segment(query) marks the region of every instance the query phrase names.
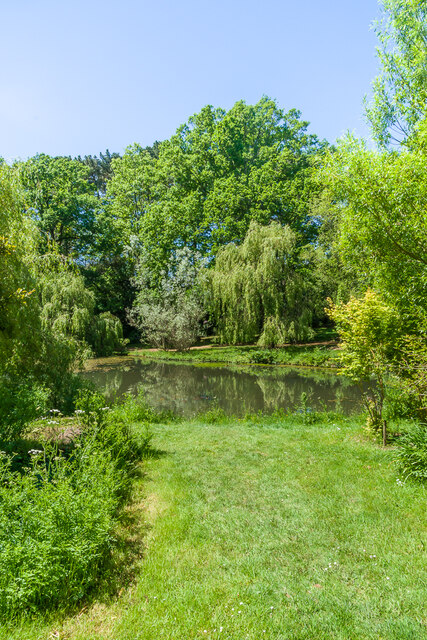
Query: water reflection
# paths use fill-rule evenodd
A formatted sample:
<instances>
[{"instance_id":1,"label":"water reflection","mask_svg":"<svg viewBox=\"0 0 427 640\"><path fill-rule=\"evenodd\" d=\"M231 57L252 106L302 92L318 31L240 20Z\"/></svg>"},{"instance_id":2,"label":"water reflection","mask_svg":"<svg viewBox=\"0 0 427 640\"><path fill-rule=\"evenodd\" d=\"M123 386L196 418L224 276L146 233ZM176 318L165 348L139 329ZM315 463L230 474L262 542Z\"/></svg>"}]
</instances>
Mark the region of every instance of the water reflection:
<instances>
[{"instance_id":1,"label":"water reflection","mask_svg":"<svg viewBox=\"0 0 427 640\"><path fill-rule=\"evenodd\" d=\"M264 367L258 366L236 367L177 364L173 363L151 362L128 357L93 360L90 364L90 369L82 374L94 381L109 399L127 392L136 393L142 388L148 403L155 409L172 411L189 417L214 406L220 407L228 414L241 415L261 411L270 413L276 409L295 410L300 404L301 394L306 392L308 405L313 409L339 410L347 414L360 409L360 393L357 387L344 378L328 372L282 367Z\"/></svg>"}]
</instances>

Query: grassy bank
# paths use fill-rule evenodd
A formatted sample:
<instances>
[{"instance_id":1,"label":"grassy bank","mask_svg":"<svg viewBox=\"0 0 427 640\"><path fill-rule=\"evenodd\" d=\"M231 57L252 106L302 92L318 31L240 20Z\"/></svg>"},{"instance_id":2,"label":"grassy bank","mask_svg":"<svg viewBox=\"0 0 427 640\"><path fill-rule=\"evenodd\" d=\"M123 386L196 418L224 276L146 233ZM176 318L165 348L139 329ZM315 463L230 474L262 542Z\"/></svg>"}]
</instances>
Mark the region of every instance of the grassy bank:
<instances>
[{"instance_id":1,"label":"grassy bank","mask_svg":"<svg viewBox=\"0 0 427 640\"><path fill-rule=\"evenodd\" d=\"M162 361L171 361L195 363L242 364L272 364L302 366L339 367L339 352L334 342L318 345L293 345L272 349L260 349L257 345L241 346L210 346L193 348L185 352L155 350L149 349L137 349L131 353L145 358Z\"/></svg>"},{"instance_id":2,"label":"grassy bank","mask_svg":"<svg viewBox=\"0 0 427 640\"><path fill-rule=\"evenodd\" d=\"M229 420L212 424L214 414L206 420L152 426L154 447L162 453L145 463L146 479L139 484L135 504L143 513L145 550L135 586L91 606L67 620L2 630L0 638L38 640L50 637L80 640L100 639L107 640L151 639L188 640L195 638L327 640L410 640L426 638L425 490L418 485L400 482L390 452L360 438L360 425L337 418L306 426L302 417L270 418L243 421Z\"/></svg>"}]
</instances>

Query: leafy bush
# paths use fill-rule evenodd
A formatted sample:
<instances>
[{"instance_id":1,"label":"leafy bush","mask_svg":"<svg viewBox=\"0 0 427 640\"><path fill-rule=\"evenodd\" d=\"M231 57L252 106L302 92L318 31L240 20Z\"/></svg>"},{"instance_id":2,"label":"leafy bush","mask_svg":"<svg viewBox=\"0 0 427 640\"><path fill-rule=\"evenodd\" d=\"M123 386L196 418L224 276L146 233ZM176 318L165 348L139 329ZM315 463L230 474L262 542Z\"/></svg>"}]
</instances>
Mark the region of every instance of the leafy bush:
<instances>
[{"instance_id":1,"label":"leafy bush","mask_svg":"<svg viewBox=\"0 0 427 640\"><path fill-rule=\"evenodd\" d=\"M164 411L158 412L148 405L142 392L140 391L137 396L130 393L125 394L113 407L109 414L109 419L117 422L124 421L129 424L136 423L156 424L164 422L169 422L177 419L175 415L168 411Z\"/></svg>"},{"instance_id":2,"label":"leafy bush","mask_svg":"<svg viewBox=\"0 0 427 640\"><path fill-rule=\"evenodd\" d=\"M132 470L134 465L143 455L149 447L151 436L146 434L142 439L141 443L136 439L131 424L129 413L110 412L109 407L105 406L105 399L101 394L85 391L80 396L76 404L77 408L76 412L84 427L82 434L82 441L86 444L88 443L98 449L110 454L120 468L126 467L129 474Z\"/></svg>"},{"instance_id":3,"label":"leafy bush","mask_svg":"<svg viewBox=\"0 0 427 640\"><path fill-rule=\"evenodd\" d=\"M138 260L134 284L138 291L135 305L128 313L129 321L141 331L143 336L150 344L162 349L169 349L186 350L197 341L198 337L202 334L201 321L205 312L202 305L201 284L202 279L201 275L205 262L197 252L192 251L187 247L175 251L169 262L166 269L161 272L160 282L154 281L152 271L147 261L148 256L142 252Z\"/></svg>"},{"instance_id":4,"label":"leafy bush","mask_svg":"<svg viewBox=\"0 0 427 640\"><path fill-rule=\"evenodd\" d=\"M82 431L68 457L53 446L46 446L40 450L33 450L30 465L17 471L13 467L14 458L2 452L0 459L0 616L4 618L74 603L81 599L99 580L100 571L114 546L113 531L118 519L119 508L127 494L136 461L150 448L147 438L138 441L126 420L116 421L104 405L105 401L101 395L85 392L80 395L78 414Z\"/></svg>"},{"instance_id":5,"label":"leafy bush","mask_svg":"<svg viewBox=\"0 0 427 640\"><path fill-rule=\"evenodd\" d=\"M364 384L363 393L364 400L368 415L367 420L367 430L378 435L382 432L383 444L386 444L387 437L386 422L384 418L383 411L386 392L386 379L391 372L394 360L398 355L398 346L402 333L402 319L396 309L384 302L376 292L368 289L361 299L351 298L347 304L334 305L330 300L330 307L326 312L336 323L342 344L341 358L344 374L355 382Z\"/></svg>"},{"instance_id":6,"label":"leafy bush","mask_svg":"<svg viewBox=\"0 0 427 640\"><path fill-rule=\"evenodd\" d=\"M112 545L112 533L123 477L117 473L116 465L110 455L89 444L77 451L73 459L45 452L35 453L32 467L22 474L10 470L11 459L4 457L0 464L1 483L0 494L0 614L4 617L19 613L35 611L78 601L97 580L99 568Z\"/></svg>"},{"instance_id":7,"label":"leafy bush","mask_svg":"<svg viewBox=\"0 0 427 640\"><path fill-rule=\"evenodd\" d=\"M208 410L197 415L197 420L209 424L221 424L229 421L231 416L228 416L222 408L218 406L214 406Z\"/></svg>"},{"instance_id":8,"label":"leafy bush","mask_svg":"<svg viewBox=\"0 0 427 640\"><path fill-rule=\"evenodd\" d=\"M263 350L258 350L256 351L252 351L249 358L251 363L258 364L272 364L276 361L274 355L271 351Z\"/></svg>"},{"instance_id":9,"label":"leafy bush","mask_svg":"<svg viewBox=\"0 0 427 640\"><path fill-rule=\"evenodd\" d=\"M139 305L132 315L131 320L137 327L141 329L145 338L149 344L161 349L176 349L180 351L188 350L197 340L201 333L200 321L204 313L200 304L191 297L183 296L173 304L165 302Z\"/></svg>"},{"instance_id":10,"label":"leafy bush","mask_svg":"<svg viewBox=\"0 0 427 640\"><path fill-rule=\"evenodd\" d=\"M427 482L427 424L419 423L414 426L410 431L402 436L400 440L400 445L397 450L396 455L396 459L404 477L413 479L420 482Z\"/></svg>"},{"instance_id":11,"label":"leafy bush","mask_svg":"<svg viewBox=\"0 0 427 640\"><path fill-rule=\"evenodd\" d=\"M391 384L387 383L384 406L384 416L389 421L394 421L404 419L409 419L418 417L419 405L417 398L413 392L402 384L399 379Z\"/></svg>"},{"instance_id":12,"label":"leafy bush","mask_svg":"<svg viewBox=\"0 0 427 640\"><path fill-rule=\"evenodd\" d=\"M49 395L47 390L33 380L23 380L19 381L6 375L0 378L1 389L0 398L0 442L14 440L20 436L28 423L38 416L43 414L46 409Z\"/></svg>"}]
</instances>

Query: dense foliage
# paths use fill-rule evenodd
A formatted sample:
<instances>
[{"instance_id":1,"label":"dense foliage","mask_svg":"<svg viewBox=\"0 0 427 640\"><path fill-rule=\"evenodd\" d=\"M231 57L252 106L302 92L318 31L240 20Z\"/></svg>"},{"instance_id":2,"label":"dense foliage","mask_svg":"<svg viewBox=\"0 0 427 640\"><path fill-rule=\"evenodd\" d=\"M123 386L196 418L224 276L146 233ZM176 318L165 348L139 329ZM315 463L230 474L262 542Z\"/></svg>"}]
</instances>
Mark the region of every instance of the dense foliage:
<instances>
[{"instance_id":1,"label":"dense foliage","mask_svg":"<svg viewBox=\"0 0 427 640\"><path fill-rule=\"evenodd\" d=\"M328 178L331 195L337 204L336 211L339 221L337 236L345 262L364 275L365 280L382 291L387 298L400 308L403 314L413 314L427 319L427 260L425 250L427 242L427 189L426 152L423 144L418 144L415 148L398 153L369 151L363 144L351 139L344 140L330 159Z\"/></svg>"},{"instance_id":2,"label":"dense foliage","mask_svg":"<svg viewBox=\"0 0 427 640\"><path fill-rule=\"evenodd\" d=\"M368 290L362 299L351 298L347 304L330 305L329 313L336 324L342 343L342 353L341 360L345 374L351 379L359 383L363 383L362 389L368 416L368 427L375 433L381 432L385 445L387 438L386 425L383 415L387 381L396 369L396 361L399 357L399 344L403 333L402 320L398 313L395 309L384 303L375 292Z\"/></svg>"},{"instance_id":3,"label":"dense foliage","mask_svg":"<svg viewBox=\"0 0 427 640\"><path fill-rule=\"evenodd\" d=\"M44 410L48 404L69 410L73 405L73 400L80 382L74 373L75 368L95 349L98 354L109 354L124 347L121 326L117 319L95 315L94 295L85 287L83 279L74 264L57 252L57 245L45 243L32 218L24 211L19 171L2 164L0 168L0 247L2 259L0 265L0 297L1 301L0 332L0 378L2 389L0 400L0 440L16 437L28 421ZM49 253L42 253L45 246L51 249Z\"/></svg>"},{"instance_id":4,"label":"dense foliage","mask_svg":"<svg viewBox=\"0 0 427 640\"><path fill-rule=\"evenodd\" d=\"M273 220L288 225L306 241L314 239L317 232L316 226L309 214L311 197L318 188L313 179L315 160L327 144L307 133L307 123L302 121L296 109L286 113L268 98L263 98L254 106L239 101L227 112L207 106L178 129L174 136L160 145L158 159L137 144L129 147L122 158L113 161L114 175L106 190L112 199L112 214L125 240L136 234L149 255L153 272L164 268L176 247L186 246L206 256L215 257L219 247L231 242L241 243L252 220L264 225Z\"/></svg>"},{"instance_id":5,"label":"dense foliage","mask_svg":"<svg viewBox=\"0 0 427 640\"><path fill-rule=\"evenodd\" d=\"M129 313L130 322L141 330L142 335L147 342L162 349L174 348L180 351L187 349L196 342L202 331L200 322L204 315L201 286L203 277L202 273L205 262L198 253L185 248L175 252L165 270L161 272L161 281L157 284L153 277L146 255L139 256L134 283L137 293L135 304Z\"/></svg>"},{"instance_id":6,"label":"dense foliage","mask_svg":"<svg viewBox=\"0 0 427 640\"><path fill-rule=\"evenodd\" d=\"M102 396L86 393L81 397L77 413L80 417L80 434L71 447L63 449L44 443L26 453L28 463L25 469L17 467L14 456L0 452L0 615L3 619L61 606L71 606L82 598L99 580L101 568L105 566L114 544L113 530L118 521L119 509L127 495L136 462L149 451L148 438L136 438L127 418L126 405L122 406L117 414L102 405L106 402Z\"/></svg>"},{"instance_id":7,"label":"dense foliage","mask_svg":"<svg viewBox=\"0 0 427 640\"><path fill-rule=\"evenodd\" d=\"M297 247L297 237L290 227L274 222L266 227L252 221L242 245L229 244L218 252L216 263L210 274L212 309L221 341L234 344L257 341L262 346L273 346L287 342L305 340L312 336L311 323L316 294L310 271L310 252Z\"/></svg>"},{"instance_id":8,"label":"dense foliage","mask_svg":"<svg viewBox=\"0 0 427 640\"><path fill-rule=\"evenodd\" d=\"M380 44L377 50L381 69L380 75L373 81L374 97L371 103L367 105L367 115L372 127L372 132L377 142L381 146L405 142L416 130L418 123L426 116L427 94L426 76L427 72L427 8L425 0L381 0L383 11L383 18L374 25Z\"/></svg>"}]
</instances>

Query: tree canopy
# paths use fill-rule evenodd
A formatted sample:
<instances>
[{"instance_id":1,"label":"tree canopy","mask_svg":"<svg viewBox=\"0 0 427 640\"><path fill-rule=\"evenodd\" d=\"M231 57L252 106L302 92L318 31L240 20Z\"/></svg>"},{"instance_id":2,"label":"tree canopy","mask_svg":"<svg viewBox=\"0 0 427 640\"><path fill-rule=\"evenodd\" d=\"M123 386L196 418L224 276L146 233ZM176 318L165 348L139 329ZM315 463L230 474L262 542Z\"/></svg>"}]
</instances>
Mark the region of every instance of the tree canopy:
<instances>
[{"instance_id":1,"label":"tree canopy","mask_svg":"<svg viewBox=\"0 0 427 640\"><path fill-rule=\"evenodd\" d=\"M297 236L289 226L282 226L276 221L265 227L254 221L250 225L244 241L240 246L230 243L219 250L215 266L210 273L211 287L210 294L212 310L217 325L220 340L229 343L250 343L258 339L261 346L274 346L289 341L304 340L311 336L311 321L316 298L314 285L309 265L309 255L297 245Z\"/></svg>"},{"instance_id":2,"label":"tree canopy","mask_svg":"<svg viewBox=\"0 0 427 640\"><path fill-rule=\"evenodd\" d=\"M163 268L175 248L186 246L214 259L219 247L231 242L241 243L252 220L266 225L273 221L289 225L298 235L299 241L306 242L315 238L318 229L309 213L311 200L317 188L312 176L317 157L324 151L326 144L307 132L307 123L301 120L301 114L294 109L286 113L273 101L265 97L253 106L239 101L228 112L208 106L192 117L171 138L160 145L157 158L138 145L129 146L122 158L113 161L114 175L106 190L112 201L110 210L125 239L135 233L153 258L152 269Z\"/></svg>"},{"instance_id":3,"label":"tree canopy","mask_svg":"<svg viewBox=\"0 0 427 640\"><path fill-rule=\"evenodd\" d=\"M427 244L427 176L425 151L421 148L398 152L381 152L369 151L364 144L349 139L340 145L329 164L329 187L337 204L341 248L346 261L351 264L353 269L363 271L366 280L378 288L406 314L413 314L427 318L427 260L425 248Z\"/></svg>"},{"instance_id":4,"label":"tree canopy","mask_svg":"<svg viewBox=\"0 0 427 640\"><path fill-rule=\"evenodd\" d=\"M374 95L372 102L366 106L367 117L371 124L374 137L378 145L386 147L391 144L403 142L414 133L419 122L426 116L427 100L427 5L425 0L381 0L383 8L383 19L373 24L380 43L377 51L381 68L380 74L373 83Z\"/></svg>"},{"instance_id":5,"label":"tree canopy","mask_svg":"<svg viewBox=\"0 0 427 640\"><path fill-rule=\"evenodd\" d=\"M45 241L45 248L49 242L57 243L62 254L80 257L87 251L91 241L95 219L96 200L94 194L94 184L89 180L91 173L89 167L78 161L69 157L51 157L45 154L38 154L20 165L20 172L27 208L32 217L36 222Z\"/></svg>"}]
</instances>

